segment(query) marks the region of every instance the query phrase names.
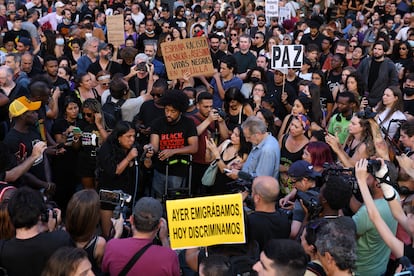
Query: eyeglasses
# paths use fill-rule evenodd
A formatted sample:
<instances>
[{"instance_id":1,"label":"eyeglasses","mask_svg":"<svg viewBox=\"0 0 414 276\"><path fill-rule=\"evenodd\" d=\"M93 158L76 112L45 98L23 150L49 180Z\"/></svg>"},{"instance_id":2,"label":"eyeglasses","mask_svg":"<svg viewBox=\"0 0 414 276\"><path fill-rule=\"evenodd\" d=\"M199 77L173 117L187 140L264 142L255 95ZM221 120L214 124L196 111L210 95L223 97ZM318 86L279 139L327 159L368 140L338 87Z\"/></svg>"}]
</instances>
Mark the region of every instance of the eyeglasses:
<instances>
[{"instance_id":1,"label":"eyeglasses","mask_svg":"<svg viewBox=\"0 0 414 276\"><path fill-rule=\"evenodd\" d=\"M163 94L159 93L150 93L151 96L160 98L164 95Z\"/></svg>"},{"instance_id":2,"label":"eyeglasses","mask_svg":"<svg viewBox=\"0 0 414 276\"><path fill-rule=\"evenodd\" d=\"M261 37L259 36L257 36L253 38L257 39L261 39Z\"/></svg>"},{"instance_id":3,"label":"eyeglasses","mask_svg":"<svg viewBox=\"0 0 414 276\"><path fill-rule=\"evenodd\" d=\"M231 33L231 36L237 36L237 34L233 33Z\"/></svg>"},{"instance_id":4,"label":"eyeglasses","mask_svg":"<svg viewBox=\"0 0 414 276\"><path fill-rule=\"evenodd\" d=\"M101 85L108 86L109 86L109 82L107 83L101 83Z\"/></svg>"},{"instance_id":5,"label":"eyeglasses","mask_svg":"<svg viewBox=\"0 0 414 276\"><path fill-rule=\"evenodd\" d=\"M407 48L404 48L400 47L399 50L407 50Z\"/></svg>"},{"instance_id":6,"label":"eyeglasses","mask_svg":"<svg viewBox=\"0 0 414 276\"><path fill-rule=\"evenodd\" d=\"M83 113L83 116L86 117L90 118L93 117L93 113Z\"/></svg>"}]
</instances>

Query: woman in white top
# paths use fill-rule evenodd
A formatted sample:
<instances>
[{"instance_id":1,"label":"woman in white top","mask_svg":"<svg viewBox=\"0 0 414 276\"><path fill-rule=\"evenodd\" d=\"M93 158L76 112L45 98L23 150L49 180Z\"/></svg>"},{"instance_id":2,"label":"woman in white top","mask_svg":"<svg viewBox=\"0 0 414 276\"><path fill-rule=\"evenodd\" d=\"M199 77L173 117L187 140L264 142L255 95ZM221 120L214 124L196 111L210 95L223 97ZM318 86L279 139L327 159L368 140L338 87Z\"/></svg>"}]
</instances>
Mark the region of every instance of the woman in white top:
<instances>
[{"instance_id":1,"label":"woman in white top","mask_svg":"<svg viewBox=\"0 0 414 276\"><path fill-rule=\"evenodd\" d=\"M398 129L400 124L400 120L406 120L406 116L403 112L403 106L402 93L398 86L393 86L385 89L382 99L378 104L376 108L377 115L376 120L380 127L384 138L386 134L392 139L395 135Z\"/></svg>"}]
</instances>

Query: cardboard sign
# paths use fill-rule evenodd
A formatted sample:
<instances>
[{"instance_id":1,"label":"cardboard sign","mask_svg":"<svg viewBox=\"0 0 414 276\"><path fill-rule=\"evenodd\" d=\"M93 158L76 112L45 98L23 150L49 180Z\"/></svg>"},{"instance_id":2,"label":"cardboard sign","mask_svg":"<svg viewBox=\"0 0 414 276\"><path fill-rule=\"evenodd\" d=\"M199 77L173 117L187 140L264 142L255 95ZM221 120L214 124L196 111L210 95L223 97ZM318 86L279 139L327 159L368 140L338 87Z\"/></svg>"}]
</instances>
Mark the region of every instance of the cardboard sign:
<instances>
[{"instance_id":1,"label":"cardboard sign","mask_svg":"<svg viewBox=\"0 0 414 276\"><path fill-rule=\"evenodd\" d=\"M197 37L168 42L161 43L161 49L168 77L171 80L181 78L188 72L191 76L198 76L203 75L208 76L214 74L213 64L206 37Z\"/></svg>"},{"instance_id":2,"label":"cardboard sign","mask_svg":"<svg viewBox=\"0 0 414 276\"><path fill-rule=\"evenodd\" d=\"M228 195L203 197L178 200L167 200L166 205L171 248L175 249L179 249L220 244L244 243L246 239L245 234L244 217L243 210L242 195L240 193Z\"/></svg>"},{"instance_id":3,"label":"cardboard sign","mask_svg":"<svg viewBox=\"0 0 414 276\"><path fill-rule=\"evenodd\" d=\"M265 11L266 17L278 17L279 13L279 0L268 0L266 1L265 2Z\"/></svg>"},{"instance_id":4,"label":"cardboard sign","mask_svg":"<svg viewBox=\"0 0 414 276\"><path fill-rule=\"evenodd\" d=\"M108 38L108 43L112 43L115 47L119 47L119 46L124 44L125 43L124 30L124 19L123 15L119 14L121 15L117 15L107 16L106 18Z\"/></svg>"},{"instance_id":5,"label":"cardboard sign","mask_svg":"<svg viewBox=\"0 0 414 276\"><path fill-rule=\"evenodd\" d=\"M287 7L279 7L279 16L278 21L281 26L285 20L291 19L291 13L289 8Z\"/></svg>"},{"instance_id":6,"label":"cardboard sign","mask_svg":"<svg viewBox=\"0 0 414 276\"><path fill-rule=\"evenodd\" d=\"M271 64L272 69L284 68L288 69L289 68L301 68L303 63L304 49L304 45L275 45L272 47Z\"/></svg>"}]
</instances>

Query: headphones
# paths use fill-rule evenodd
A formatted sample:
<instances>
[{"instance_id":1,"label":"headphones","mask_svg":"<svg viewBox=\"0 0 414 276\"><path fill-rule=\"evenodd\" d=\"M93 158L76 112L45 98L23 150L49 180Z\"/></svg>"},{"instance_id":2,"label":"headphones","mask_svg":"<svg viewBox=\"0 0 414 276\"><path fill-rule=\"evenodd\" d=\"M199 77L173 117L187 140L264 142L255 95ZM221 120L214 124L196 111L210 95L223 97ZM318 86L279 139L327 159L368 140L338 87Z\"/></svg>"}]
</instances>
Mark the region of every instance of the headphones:
<instances>
[{"instance_id":1,"label":"headphones","mask_svg":"<svg viewBox=\"0 0 414 276\"><path fill-rule=\"evenodd\" d=\"M343 121L342 120L342 118L341 113L338 113L336 117L336 121L339 122ZM351 113L351 114L345 117L346 121L350 121L352 119L353 115L353 113Z\"/></svg>"}]
</instances>

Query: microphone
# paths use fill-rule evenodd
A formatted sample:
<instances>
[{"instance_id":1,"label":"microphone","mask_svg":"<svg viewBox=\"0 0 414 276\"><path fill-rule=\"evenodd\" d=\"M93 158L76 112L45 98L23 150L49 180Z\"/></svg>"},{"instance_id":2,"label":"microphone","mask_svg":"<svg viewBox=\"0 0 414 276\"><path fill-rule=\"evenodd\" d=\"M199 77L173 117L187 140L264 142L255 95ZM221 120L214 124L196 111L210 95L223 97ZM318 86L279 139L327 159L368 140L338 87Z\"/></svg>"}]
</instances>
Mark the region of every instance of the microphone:
<instances>
[{"instance_id":1,"label":"microphone","mask_svg":"<svg viewBox=\"0 0 414 276\"><path fill-rule=\"evenodd\" d=\"M138 166L138 161L136 157L134 159L134 165L137 166Z\"/></svg>"}]
</instances>

